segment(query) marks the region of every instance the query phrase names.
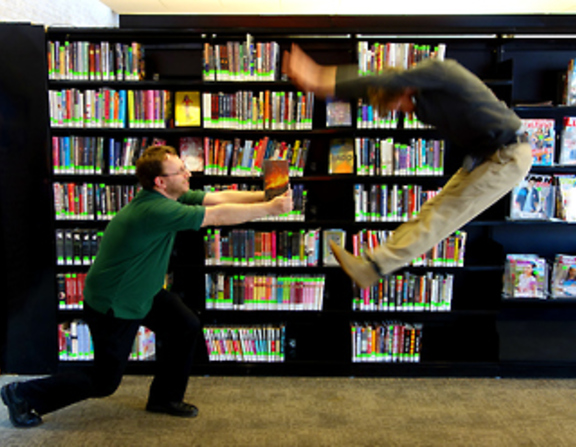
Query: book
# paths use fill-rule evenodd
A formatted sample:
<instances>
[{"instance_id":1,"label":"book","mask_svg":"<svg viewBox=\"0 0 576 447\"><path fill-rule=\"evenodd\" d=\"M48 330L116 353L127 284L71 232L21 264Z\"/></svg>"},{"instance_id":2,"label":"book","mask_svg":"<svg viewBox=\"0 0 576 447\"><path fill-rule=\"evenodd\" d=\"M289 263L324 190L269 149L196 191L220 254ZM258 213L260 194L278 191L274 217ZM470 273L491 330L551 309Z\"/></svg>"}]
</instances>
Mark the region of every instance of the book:
<instances>
[{"instance_id":1,"label":"book","mask_svg":"<svg viewBox=\"0 0 576 447\"><path fill-rule=\"evenodd\" d=\"M155 359L156 349L155 333L146 327L144 326L140 326L134 341L130 359L132 360L147 361Z\"/></svg>"},{"instance_id":2,"label":"book","mask_svg":"<svg viewBox=\"0 0 576 447\"><path fill-rule=\"evenodd\" d=\"M200 92L196 91L175 92L174 108L175 110L175 127L185 127L187 126L194 127L200 126L201 122Z\"/></svg>"},{"instance_id":3,"label":"book","mask_svg":"<svg viewBox=\"0 0 576 447\"><path fill-rule=\"evenodd\" d=\"M568 175L570 174L563 175L555 175L556 187L557 187L556 194L556 217L567 222L576 222L576 175Z\"/></svg>"},{"instance_id":4,"label":"book","mask_svg":"<svg viewBox=\"0 0 576 447\"><path fill-rule=\"evenodd\" d=\"M180 158L184 162L186 169L192 172L202 172L204 169L204 150L202 138L198 137L181 137L179 143Z\"/></svg>"},{"instance_id":5,"label":"book","mask_svg":"<svg viewBox=\"0 0 576 447\"><path fill-rule=\"evenodd\" d=\"M561 136L561 140L559 164L562 165L576 165L576 117L564 117L563 127Z\"/></svg>"},{"instance_id":6,"label":"book","mask_svg":"<svg viewBox=\"0 0 576 447\"><path fill-rule=\"evenodd\" d=\"M363 323L351 322L352 348L352 362L382 362L386 363L397 362L405 362L416 363L420 361L422 331L423 325L390 321L385 322L367 322Z\"/></svg>"},{"instance_id":7,"label":"book","mask_svg":"<svg viewBox=\"0 0 576 447\"><path fill-rule=\"evenodd\" d=\"M535 118L533 119L522 119L523 128L527 136L532 149L533 161L533 165L538 166L552 166L554 163L555 139L554 119L545 119Z\"/></svg>"},{"instance_id":8,"label":"book","mask_svg":"<svg viewBox=\"0 0 576 447\"><path fill-rule=\"evenodd\" d=\"M576 297L576 255L556 254L552 271L551 288L551 298L572 298Z\"/></svg>"},{"instance_id":9,"label":"book","mask_svg":"<svg viewBox=\"0 0 576 447\"><path fill-rule=\"evenodd\" d=\"M263 173L263 181L264 185L263 188L265 192L265 199L270 200L288 190L289 186L289 160L280 160L270 159L268 160L264 160L263 165L264 170Z\"/></svg>"},{"instance_id":10,"label":"book","mask_svg":"<svg viewBox=\"0 0 576 447\"><path fill-rule=\"evenodd\" d=\"M550 175L543 175L529 174L517 186L513 188L511 195L510 210L510 218L520 220L524 219L549 220L554 216L555 189Z\"/></svg>"},{"instance_id":11,"label":"book","mask_svg":"<svg viewBox=\"0 0 576 447\"><path fill-rule=\"evenodd\" d=\"M350 174L354 172L354 141L350 138L341 138L337 139L330 139L329 165L328 168L330 174Z\"/></svg>"},{"instance_id":12,"label":"book","mask_svg":"<svg viewBox=\"0 0 576 447\"><path fill-rule=\"evenodd\" d=\"M346 231L342 229L326 229L322 231L323 235L323 262L324 266L338 266L339 264L331 250L329 242L333 241L343 249L345 245Z\"/></svg>"},{"instance_id":13,"label":"book","mask_svg":"<svg viewBox=\"0 0 576 447\"><path fill-rule=\"evenodd\" d=\"M326 127L333 127L350 126L352 125L351 110L351 106L350 102L327 98L326 101Z\"/></svg>"}]
</instances>

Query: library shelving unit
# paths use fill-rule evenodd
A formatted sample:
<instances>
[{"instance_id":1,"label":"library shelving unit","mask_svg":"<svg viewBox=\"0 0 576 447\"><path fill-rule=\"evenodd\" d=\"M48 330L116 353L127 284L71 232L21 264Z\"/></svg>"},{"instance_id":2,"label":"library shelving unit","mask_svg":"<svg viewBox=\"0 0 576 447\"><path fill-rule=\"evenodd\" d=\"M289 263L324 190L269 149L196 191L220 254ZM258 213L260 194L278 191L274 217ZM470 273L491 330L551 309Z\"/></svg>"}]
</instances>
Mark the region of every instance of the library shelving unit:
<instances>
[{"instance_id":1,"label":"library shelving unit","mask_svg":"<svg viewBox=\"0 0 576 447\"><path fill-rule=\"evenodd\" d=\"M443 274L453 276L451 307L445 311L408 310L352 310L355 291L349 278L337 267L323 265L322 258L315 267L208 265L205 260L205 232L182 232L177 239L171 263L172 286L197 313L207 328L282 327L274 348L283 354L279 358L267 355L239 359L233 355L217 362L199 345L194 374L232 374L389 376L464 375L495 376L524 374L571 375L576 371L576 357L569 348L575 340L576 304L568 301L502 301L501 296L505 253L537 253L547 257L576 251L570 224L508 221L509 200L507 196L464 228L467 236L463 266L422 267L408 266L402 271L410 275ZM298 92L279 74L273 81L203 80L203 47L245 41L248 33L255 42L277 42L281 52L297 42L320 63L357 64L357 43L411 43L422 45L446 44L446 57L456 59L484 80L503 101L516 108L521 117L553 117L559 134L562 118L576 112L573 108L560 106L561 75L576 55L576 36L570 35L570 16L452 16L354 17L303 16L269 17L241 16L121 16L121 29L48 28L45 41L142 44L145 74L141 80L49 80L47 90L90 89L192 91L227 94L242 90ZM398 222L358 222L355 218L354 185L422 185L423 189L438 189L459 166L458 148L446 142L443 175L368 176L327 174L331 138L391 138L403 144L413 138L438 139L433 129L394 128L370 129L356 127L357 104L351 104L353 124L343 127L327 127L325 102L315 99L311 128L281 129L244 129L193 127L132 128L52 127L51 137L138 138L160 138L177 148L181 137L258 140L264 137L281 141L310 140L310 149L302 177L292 177L292 184L302 184L307 193L304 221L263 221L240 225L236 229L259 232L344 229L346 248L352 249L353 235L362 230L393 230ZM312 310L248 310L212 308L206 304L206 274L228 276L320 276L324 278L323 307ZM390 327L399 322L422 331L418 356L398 356L391 361L370 361L370 356L358 356L359 361L353 361L352 325L360 329L376 325ZM85 173L52 175L52 183L69 181L108 185L135 185L135 176ZM262 178L196 173L191 178L192 187L238 184L260 187ZM54 221L56 228L104 229L106 220ZM58 321L71 317L59 311ZM537 105L551 100L552 106Z\"/></svg>"},{"instance_id":2,"label":"library shelving unit","mask_svg":"<svg viewBox=\"0 0 576 447\"><path fill-rule=\"evenodd\" d=\"M41 373L54 370L56 363L54 347L56 341L53 293L54 268L51 194L48 145L48 106L46 94L45 32L42 26L2 23L0 27L0 59L5 69L0 76L0 232L1 279L3 287L0 316L0 366L2 372Z\"/></svg>"}]
</instances>

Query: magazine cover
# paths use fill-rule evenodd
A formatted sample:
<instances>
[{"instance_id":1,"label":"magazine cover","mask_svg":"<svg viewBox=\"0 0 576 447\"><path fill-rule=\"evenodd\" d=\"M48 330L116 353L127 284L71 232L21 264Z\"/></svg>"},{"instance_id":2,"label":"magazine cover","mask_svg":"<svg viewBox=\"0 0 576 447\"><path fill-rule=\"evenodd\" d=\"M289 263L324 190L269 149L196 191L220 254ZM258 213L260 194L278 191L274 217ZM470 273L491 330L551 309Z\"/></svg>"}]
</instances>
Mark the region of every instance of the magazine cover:
<instances>
[{"instance_id":1,"label":"magazine cover","mask_svg":"<svg viewBox=\"0 0 576 447\"><path fill-rule=\"evenodd\" d=\"M326 99L326 127L333 127L350 126L352 125L351 110L351 106L350 102L333 99Z\"/></svg>"},{"instance_id":2,"label":"magazine cover","mask_svg":"<svg viewBox=\"0 0 576 447\"><path fill-rule=\"evenodd\" d=\"M572 255L558 254L555 260L552 273L552 281L551 292L552 298L576 298L576 256Z\"/></svg>"},{"instance_id":3,"label":"magazine cover","mask_svg":"<svg viewBox=\"0 0 576 447\"><path fill-rule=\"evenodd\" d=\"M576 175L556 175L557 194L556 207L557 209L555 216L567 222L576 222Z\"/></svg>"},{"instance_id":4,"label":"magazine cover","mask_svg":"<svg viewBox=\"0 0 576 447\"><path fill-rule=\"evenodd\" d=\"M576 117L564 117L564 121L561 139L560 156L559 163L562 165L576 165Z\"/></svg>"},{"instance_id":5,"label":"magazine cover","mask_svg":"<svg viewBox=\"0 0 576 447\"><path fill-rule=\"evenodd\" d=\"M535 255L522 254L516 255L508 255L507 258L505 289L505 296L508 298L536 298L545 299L547 295L547 267L546 260Z\"/></svg>"},{"instance_id":6,"label":"magazine cover","mask_svg":"<svg viewBox=\"0 0 576 447\"><path fill-rule=\"evenodd\" d=\"M523 119L522 121L524 129L528 137L529 142L532 148L533 160L533 165L538 166L551 166L554 162L555 138L554 119Z\"/></svg>"},{"instance_id":7,"label":"magazine cover","mask_svg":"<svg viewBox=\"0 0 576 447\"><path fill-rule=\"evenodd\" d=\"M552 181L552 176L548 175L543 175L529 174L523 181L512 190L510 208L510 219L527 220L533 219L538 220L548 220L554 217L554 200L555 196Z\"/></svg>"},{"instance_id":8,"label":"magazine cover","mask_svg":"<svg viewBox=\"0 0 576 447\"><path fill-rule=\"evenodd\" d=\"M192 172L202 172L204 169L204 155L203 142L201 137L181 137L179 144L180 156L187 169Z\"/></svg>"},{"instance_id":9,"label":"magazine cover","mask_svg":"<svg viewBox=\"0 0 576 447\"><path fill-rule=\"evenodd\" d=\"M570 116L564 116L564 123L562 129L562 133L560 137L560 155L559 164L567 166L576 165L576 117Z\"/></svg>"}]
</instances>

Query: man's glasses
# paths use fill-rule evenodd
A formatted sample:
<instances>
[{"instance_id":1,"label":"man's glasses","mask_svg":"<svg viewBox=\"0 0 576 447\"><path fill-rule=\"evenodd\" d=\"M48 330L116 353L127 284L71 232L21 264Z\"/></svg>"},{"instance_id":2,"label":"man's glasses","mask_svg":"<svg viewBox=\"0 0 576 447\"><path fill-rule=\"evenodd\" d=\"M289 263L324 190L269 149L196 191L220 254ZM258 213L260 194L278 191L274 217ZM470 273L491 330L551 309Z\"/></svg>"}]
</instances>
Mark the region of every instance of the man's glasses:
<instances>
[{"instance_id":1,"label":"man's glasses","mask_svg":"<svg viewBox=\"0 0 576 447\"><path fill-rule=\"evenodd\" d=\"M159 176L167 177L171 176L182 175L189 175L191 171L183 167L178 170L178 171L174 173L160 174Z\"/></svg>"}]
</instances>

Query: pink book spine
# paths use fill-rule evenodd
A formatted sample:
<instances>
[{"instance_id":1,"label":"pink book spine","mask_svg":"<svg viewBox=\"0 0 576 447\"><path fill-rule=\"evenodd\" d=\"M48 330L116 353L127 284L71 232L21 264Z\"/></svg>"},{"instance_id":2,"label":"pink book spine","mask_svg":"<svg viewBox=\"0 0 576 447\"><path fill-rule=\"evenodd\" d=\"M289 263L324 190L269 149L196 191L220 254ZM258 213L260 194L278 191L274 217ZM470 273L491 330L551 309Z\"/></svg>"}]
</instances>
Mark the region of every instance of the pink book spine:
<instances>
[{"instance_id":1,"label":"pink book spine","mask_svg":"<svg viewBox=\"0 0 576 447\"><path fill-rule=\"evenodd\" d=\"M146 114L145 117L145 127L148 128L153 127L154 119L154 90L146 90L145 93Z\"/></svg>"},{"instance_id":2,"label":"pink book spine","mask_svg":"<svg viewBox=\"0 0 576 447\"><path fill-rule=\"evenodd\" d=\"M53 172L55 173L59 173L61 164L60 157L59 137L53 136L52 139L52 146L53 168Z\"/></svg>"}]
</instances>

